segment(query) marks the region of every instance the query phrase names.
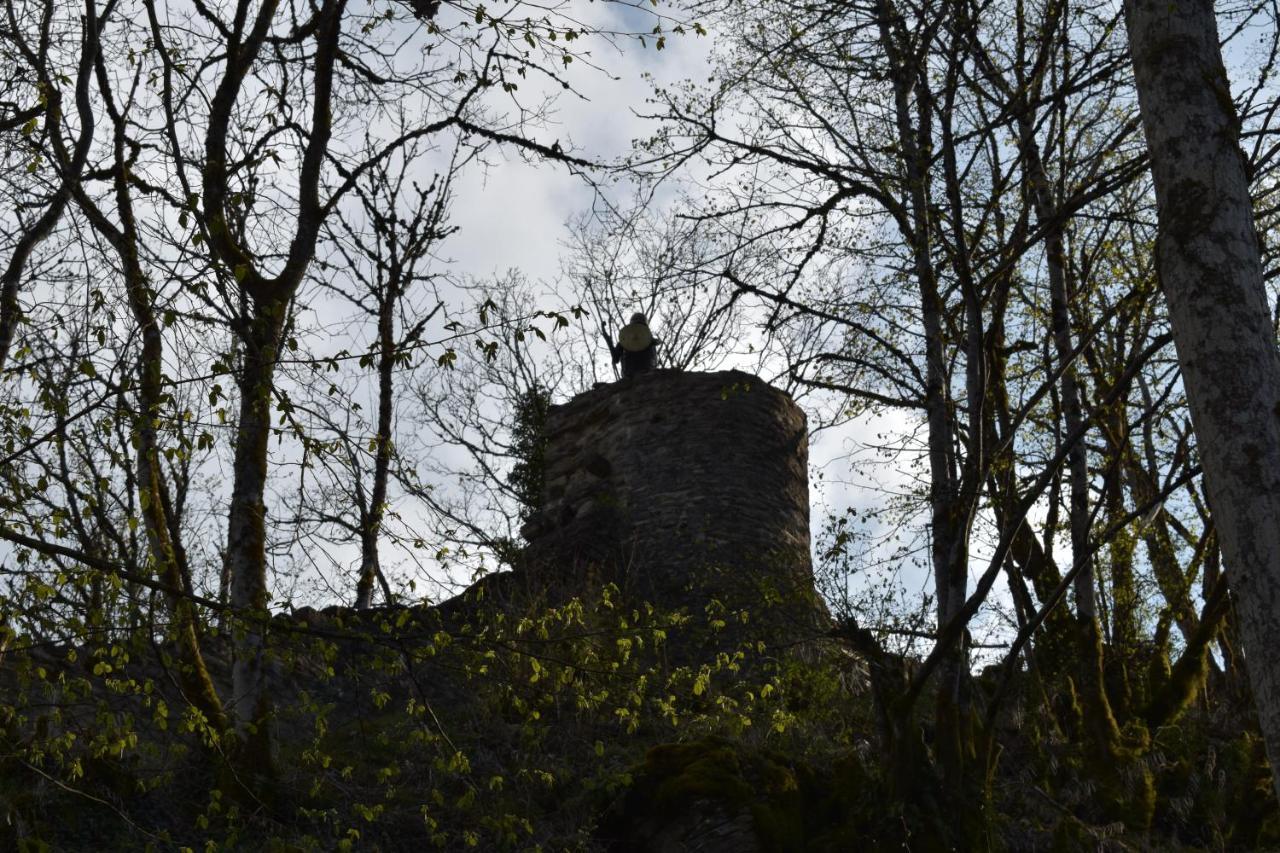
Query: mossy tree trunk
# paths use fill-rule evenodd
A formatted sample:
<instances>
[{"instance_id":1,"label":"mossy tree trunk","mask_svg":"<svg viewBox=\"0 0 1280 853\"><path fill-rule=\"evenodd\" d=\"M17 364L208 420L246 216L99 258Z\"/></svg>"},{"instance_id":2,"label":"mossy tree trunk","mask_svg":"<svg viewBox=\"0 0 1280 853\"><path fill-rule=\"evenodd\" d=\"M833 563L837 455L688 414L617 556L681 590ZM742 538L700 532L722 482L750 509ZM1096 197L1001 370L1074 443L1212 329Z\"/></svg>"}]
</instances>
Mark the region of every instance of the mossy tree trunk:
<instances>
[{"instance_id":1,"label":"mossy tree trunk","mask_svg":"<svg viewBox=\"0 0 1280 853\"><path fill-rule=\"evenodd\" d=\"M112 184L115 220L107 216L94 200L77 185L72 195L90 223L119 256L129 310L138 328L140 347L137 358L136 408L132 414L132 440L136 447L136 485L141 526L145 535L152 569L162 583L173 619L173 630L179 653L177 676L186 697L217 733L226 729L227 719L201 650L199 618L193 603L190 574L161 459L162 451L158 427L164 415L165 390L163 334L156 313L156 295L149 284L140 256L141 236L135 216L131 184L128 104L118 102L109 84L110 79L100 53L95 49L86 54L96 66L102 103L111 128ZM96 29L92 3L86 27Z\"/></svg>"},{"instance_id":2,"label":"mossy tree trunk","mask_svg":"<svg viewBox=\"0 0 1280 853\"><path fill-rule=\"evenodd\" d=\"M274 774L270 729L272 704L268 681L266 626L268 597L266 551L265 493L275 367L291 302L313 258L325 208L320 196L320 182L332 132L331 102L345 0L326 0L314 14L312 36L315 41L309 128L299 167L295 228L283 266L275 276L266 276L231 224L236 220L235 201L229 189L229 151L235 107L245 81L268 38L278 5L277 0L265 0L249 24L247 6L240 7L241 25L232 34L224 72L210 105L202 179L204 227L213 256L234 278L246 299L237 330L243 350L239 375L240 409L235 435L232 496L228 513L227 555L230 599L240 621L233 628L233 719L238 737L237 762L251 789Z\"/></svg>"},{"instance_id":3,"label":"mossy tree trunk","mask_svg":"<svg viewBox=\"0 0 1280 853\"><path fill-rule=\"evenodd\" d=\"M1115 764L1120 746L1120 734L1105 686L1103 648L1096 592L1095 566L1091 544L1089 500L1090 476L1085 442L1077 440L1067 453L1068 526L1075 569L1074 593L1076 609L1076 689L1082 704L1081 730L1088 753L1096 758L1099 769ZM1060 413L1068 435L1079 434L1085 426L1080 384L1074 363L1075 347L1071 326L1070 301L1074 295L1069 285L1065 254L1063 222L1035 132L1034 96L1039 87L1039 80L1022 81L1025 101L1019 106L1018 129L1023 171L1031 191L1037 218L1045 230L1046 258L1050 303L1050 333L1058 364Z\"/></svg>"},{"instance_id":4,"label":"mossy tree trunk","mask_svg":"<svg viewBox=\"0 0 1280 853\"><path fill-rule=\"evenodd\" d=\"M1273 651L1280 646L1280 362L1267 299L1251 199L1248 166L1239 144L1240 127L1222 58L1212 0L1125 0L1124 9L1141 113L1149 148L1158 207L1157 266L1165 296L1213 514L1238 613L1246 663L1276 783L1280 786L1280 660Z\"/></svg>"},{"instance_id":5,"label":"mossy tree trunk","mask_svg":"<svg viewBox=\"0 0 1280 853\"><path fill-rule=\"evenodd\" d=\"M1197 623L1197 629L1188 640L1187 645L1178 661L1171 669L1168 676L1155 692L1143 715L1148 729L1152 731L1177 719L1196 698L1204 686L1209 666L1209 650L1230 607L1230 603L1225 577L1220 577L1205 603L1204 609Z\"/></svg>"},{"instance_id":6,"label":"mossy tree trunk","mask_svg":"<svg viewBox=\"0 0 1280 853\"><path fill-rule=\"evenodd\" d=\"M233 711L240 744L240 765L257 776L266 777L273 773L269 732L272 704L267 682L268 672L266 637L269 594L267 586L265 510L264 498L267 474L274 369L287 306L282 303L261 303L244 340L243 363L239 377L240 403L233 468L234 480L228 518L227 549L230 583L230 602L239 620L233 627L235 657L232 667Z\"/></svg>"}]
</instances>

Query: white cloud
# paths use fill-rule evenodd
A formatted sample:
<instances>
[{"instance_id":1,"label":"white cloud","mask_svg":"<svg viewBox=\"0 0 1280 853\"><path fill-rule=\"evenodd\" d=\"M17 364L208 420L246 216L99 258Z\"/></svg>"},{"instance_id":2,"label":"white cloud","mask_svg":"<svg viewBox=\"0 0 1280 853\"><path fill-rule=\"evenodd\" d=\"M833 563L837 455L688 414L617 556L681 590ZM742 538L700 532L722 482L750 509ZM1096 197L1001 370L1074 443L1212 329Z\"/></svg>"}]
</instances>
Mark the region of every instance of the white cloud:
<instances>
[{"instance_id":1,"label":"white cloud","mask_svg":"<svg viewBox=\"0 0 1280 853\"><path fill-rule=\"evenodd\" d=\"M445 246L444 253L454 260L456 272L482 277L518 268L531 279L551 282L557 277L567 219L590 206L594 192L585 179L556 163L533 161L513 151L490 151L488 168L473 168L458 182L452 222L461 229ZM633 139L653 133L654 122L639 117L655 83L707 79L712 39L692 34L669 36L662 51L655 50L653 38L643 47L636 38L618 39L614 44L598 39L586 49L596 69L581 61L564 70L576 92L565 92L544 84L541 94L553 99L546 125L530 127L529 134L544 143L558 142L568 151L601 163L612 163L627 154ZM602 14L600 26L617 30L627 28L652 27L652 18L615 4L592 4L591 9ZM608 172L594 172L593 178L607 183ZM530 104L535 94L521 91L522 100Z\"/></svg>"}]
</instances>

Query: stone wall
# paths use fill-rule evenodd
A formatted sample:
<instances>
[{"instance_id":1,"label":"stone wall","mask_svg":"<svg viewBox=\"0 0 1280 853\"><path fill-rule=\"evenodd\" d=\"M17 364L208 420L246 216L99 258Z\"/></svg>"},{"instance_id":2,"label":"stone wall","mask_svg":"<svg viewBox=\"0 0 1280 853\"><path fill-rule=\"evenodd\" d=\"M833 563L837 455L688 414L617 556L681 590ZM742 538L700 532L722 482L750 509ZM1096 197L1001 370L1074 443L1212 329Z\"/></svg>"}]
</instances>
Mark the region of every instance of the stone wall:
<instances>
[{"instance_id":1,"label":"stone wall","mask_svg":"<svg viewBox=\"0 0 1280 853\"><path fill-rule=\"evenodd\" d=\"M589 570L631 592L669 605L750 590L756 596L761 582L781 593L799 593L808 601L812 599L812 572L810 564L806 418L788 395L743 372L694 373L660 370L596 388L550 410L543 508L523 529L529 542L525 570L552 584L562 580L573 584L579 572Z\"/></svg>"}]
</instances>

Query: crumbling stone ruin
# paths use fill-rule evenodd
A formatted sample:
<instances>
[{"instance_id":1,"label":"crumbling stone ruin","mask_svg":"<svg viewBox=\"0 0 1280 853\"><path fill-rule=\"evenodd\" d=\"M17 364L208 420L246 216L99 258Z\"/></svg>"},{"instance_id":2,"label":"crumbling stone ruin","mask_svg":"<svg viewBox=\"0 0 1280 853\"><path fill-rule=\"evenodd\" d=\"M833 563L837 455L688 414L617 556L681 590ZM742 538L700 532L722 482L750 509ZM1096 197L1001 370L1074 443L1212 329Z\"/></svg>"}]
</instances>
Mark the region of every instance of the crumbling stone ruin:
<instances>
[{"instance_id":1,"label":"crumbling stone ruin","mask_svg":"<svg viewBox=\"0 0 1280 853\"><path fill-rule=\"evenodd\" d=\"M806 417L788 395L754 376L738 371L707 373L658 370L599 387L551 409L548 419L543 502L522 531L528 541L522 572L549 586L580 583L584 571L661 606L701 606L712 597L732 603L796 604L810 625L816 608L809 545Z\"/></svg>"}]
</instances>

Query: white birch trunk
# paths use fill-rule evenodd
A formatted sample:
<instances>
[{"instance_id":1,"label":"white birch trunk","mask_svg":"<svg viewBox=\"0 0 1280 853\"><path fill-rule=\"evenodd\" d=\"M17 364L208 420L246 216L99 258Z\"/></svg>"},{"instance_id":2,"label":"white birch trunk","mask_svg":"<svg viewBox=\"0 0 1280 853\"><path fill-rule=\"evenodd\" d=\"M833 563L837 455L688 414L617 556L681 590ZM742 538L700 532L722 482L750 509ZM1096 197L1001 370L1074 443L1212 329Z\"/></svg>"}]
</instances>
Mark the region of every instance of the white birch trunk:
<instances>
[{"instance_id":1,"label":"white birch trunk","mask_svg":"<svg viewBox=\"0 0 1280 853\"><path fill-rule=\"evenodd\" d=\"M1211 0L1125 0L1125 12L1143 122L1151 155L1159 218L1157 261L1198 443L1212 511L1240 621L1241 637L1268 756L1280 788L1280 548L1280 360L1269 316L1245 162L1239 146L1239 126L1228 88Z\"/></svg>"}]
</instances>

